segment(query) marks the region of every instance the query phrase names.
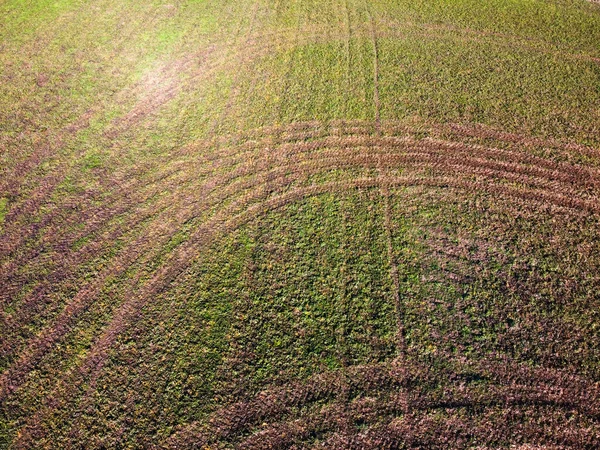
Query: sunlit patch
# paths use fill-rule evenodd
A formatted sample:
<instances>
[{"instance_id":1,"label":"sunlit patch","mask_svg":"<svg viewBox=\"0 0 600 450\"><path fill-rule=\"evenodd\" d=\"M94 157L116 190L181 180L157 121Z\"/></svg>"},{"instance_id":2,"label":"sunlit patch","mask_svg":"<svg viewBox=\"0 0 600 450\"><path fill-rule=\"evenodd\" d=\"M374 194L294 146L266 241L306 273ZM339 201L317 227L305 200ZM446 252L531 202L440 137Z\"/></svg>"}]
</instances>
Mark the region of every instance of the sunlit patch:
<instances>
[{"instance_id":1,"label":"sunlit patch","mask_svg":"<svg viewBox=\"0 0 600 450\"><path fill-rule=\"evenodd\" d=\"M178 64L173 64L161 63L156 66L145 71L141 78L139 83L138 100L142 102L161 103L164 99L172 97L176 89L177 83L177 72Z\"/></svg>"},{"instance_id":2,"label":"sunlit patch","mask_svg":"<svg viewBox=\"0 0 600 450\"><path fill-rule=\"evenodd\" d=\"M144 71L133 90L135 98L134 106L122 117L114 122L112 129L107 133L110 135L116 135L120 132L131 127L156 111L163 105L172 99L177 95L180 86L179 79L179 73L182 69L182 62L162 62Z\"/></svg>"}]
</instances>

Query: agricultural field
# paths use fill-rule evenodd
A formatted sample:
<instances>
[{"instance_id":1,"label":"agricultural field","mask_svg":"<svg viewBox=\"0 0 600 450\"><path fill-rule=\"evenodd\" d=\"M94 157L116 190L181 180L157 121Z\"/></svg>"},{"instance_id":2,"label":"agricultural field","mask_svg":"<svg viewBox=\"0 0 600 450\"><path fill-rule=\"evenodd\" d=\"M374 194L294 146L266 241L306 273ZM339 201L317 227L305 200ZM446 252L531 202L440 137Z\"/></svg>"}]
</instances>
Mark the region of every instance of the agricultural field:
<instances>
[{"instance_id":1,"label":"agricultural field","mask_svg":"<svg viewBox=\"0 0 600 450\"><path fill-rule=\"evenodd\" d=\"M600 449L600 3L579 0L0 0L0 449L146 449Z\"/></svg>"}]
</instances>

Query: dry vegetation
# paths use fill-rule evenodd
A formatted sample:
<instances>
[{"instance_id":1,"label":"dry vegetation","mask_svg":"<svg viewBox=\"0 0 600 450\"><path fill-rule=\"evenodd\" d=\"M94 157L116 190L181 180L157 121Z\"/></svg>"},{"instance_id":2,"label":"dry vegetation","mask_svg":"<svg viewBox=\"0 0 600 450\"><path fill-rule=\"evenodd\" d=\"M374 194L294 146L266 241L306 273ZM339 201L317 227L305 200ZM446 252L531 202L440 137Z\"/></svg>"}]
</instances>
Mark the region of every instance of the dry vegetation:
<instances>
[{"instance_id":1,"label":"dry vegetation","mask_svg":"<svg viewBox=\"0 0 600 450\"><path fill-rule=\"evenodd\" d=\"M158 2L64 0L59 2L7 0L0 4L0 355L0 448L478 448L598 448L600 441L600 8L585 1L397 1L385 0Z\"/></svg>"}]
</instances>

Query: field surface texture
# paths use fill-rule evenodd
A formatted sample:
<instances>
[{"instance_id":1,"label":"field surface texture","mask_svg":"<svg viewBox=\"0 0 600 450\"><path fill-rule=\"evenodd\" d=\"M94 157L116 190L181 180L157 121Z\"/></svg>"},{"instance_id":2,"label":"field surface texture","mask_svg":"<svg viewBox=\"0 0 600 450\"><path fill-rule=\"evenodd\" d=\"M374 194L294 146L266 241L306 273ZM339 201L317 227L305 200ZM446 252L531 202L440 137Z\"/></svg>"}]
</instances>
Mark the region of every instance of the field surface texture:
<instances>
[{"instance_id":1,"label":"field surface texture","mask_svg":"<svg viewBox=\"0 0 600 450\"><path fill-rule=\"evenodd\" d=\"M600 4L579 0L0 0L0 448L25 449L591 449L600 447Z\"/></svg>"}]
</instances>

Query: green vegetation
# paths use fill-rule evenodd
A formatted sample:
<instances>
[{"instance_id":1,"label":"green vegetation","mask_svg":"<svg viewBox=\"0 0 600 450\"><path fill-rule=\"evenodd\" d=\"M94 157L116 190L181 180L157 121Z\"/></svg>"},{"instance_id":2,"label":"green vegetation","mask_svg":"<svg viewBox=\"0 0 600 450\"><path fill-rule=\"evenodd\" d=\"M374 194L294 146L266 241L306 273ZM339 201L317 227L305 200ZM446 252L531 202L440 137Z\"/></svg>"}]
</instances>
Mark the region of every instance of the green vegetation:
<instances>
[{"instance_id":1,"label":"green vegetation","mask_svg":"<svg viewBox=\"0 0 600 450\"><path fill-rule=\"evenodd\" d=\"M7 0L0 3L0 448L596 448L600 438L600 195L600 6L583 0L319 0L37 1Z\"/></svg>"},{"instance_id":2,"label":"green vegetation","mask_svg":"<svg viewBox=\"0 0 600 450\"><path fill-rule=\"evenodd\" d=\"M0 227L4 222L8 207L8 199L6 198L0 198Z\"/></svg>"}]
</instances>

